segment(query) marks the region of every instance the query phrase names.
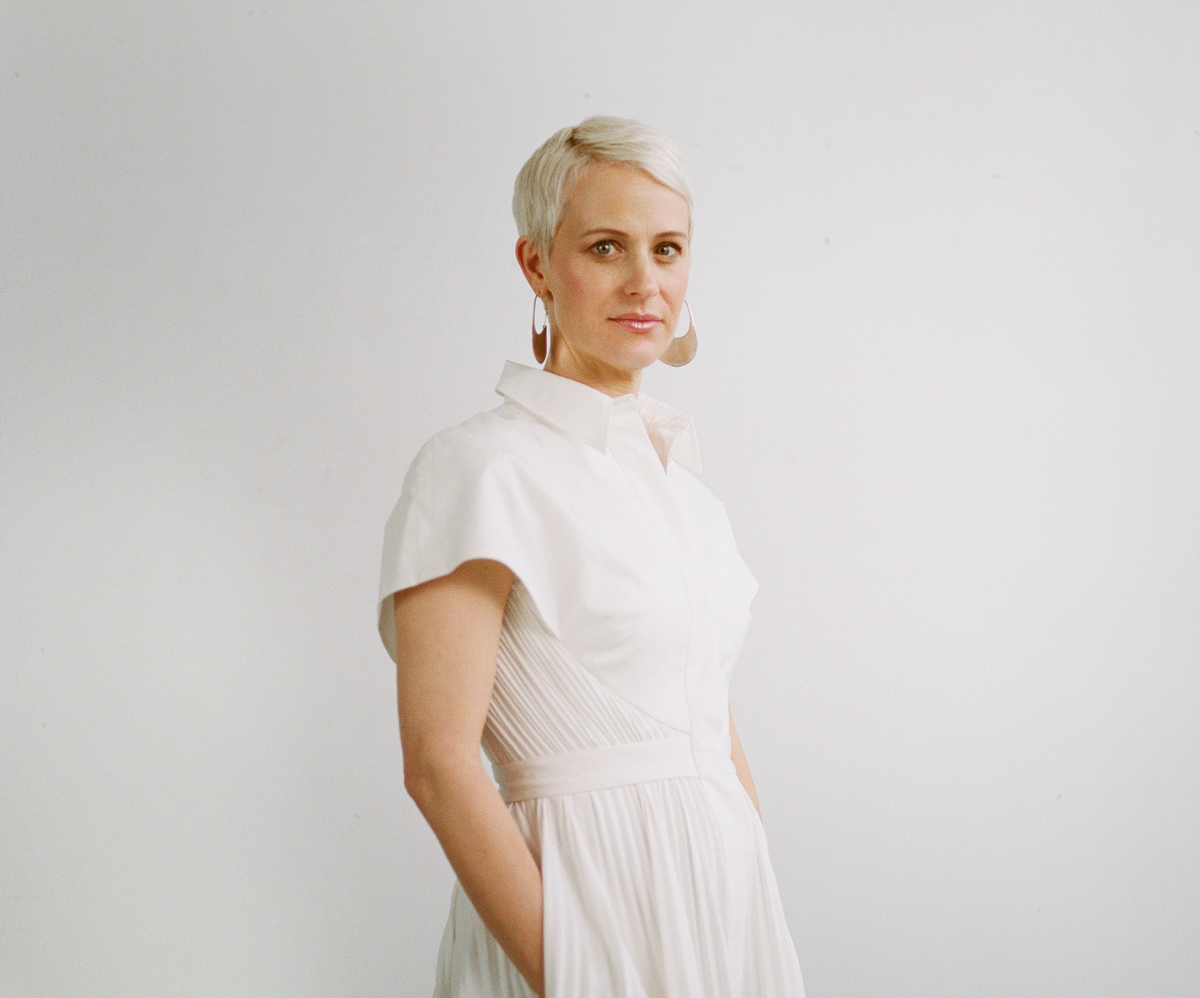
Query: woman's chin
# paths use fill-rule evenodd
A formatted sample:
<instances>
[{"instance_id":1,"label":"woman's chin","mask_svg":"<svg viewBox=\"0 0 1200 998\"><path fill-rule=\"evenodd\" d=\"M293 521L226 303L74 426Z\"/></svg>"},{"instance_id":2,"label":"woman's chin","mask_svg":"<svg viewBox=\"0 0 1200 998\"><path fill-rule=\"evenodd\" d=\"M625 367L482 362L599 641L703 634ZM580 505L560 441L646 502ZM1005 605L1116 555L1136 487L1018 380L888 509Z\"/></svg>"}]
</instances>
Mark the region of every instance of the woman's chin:
<instances>
[{"instance_id":1,"label":"woman's chin","mask_svg":"<svg viewBox=\"0 0 1200 998\"><path fill-rule=\"evenodd\" d=\"M641 370L651 365L658 360L669 344L670 340L660 336L649 335L632 342L621 352L627 360L626 368L630 370Z\"/></svg>"}]
</instances>

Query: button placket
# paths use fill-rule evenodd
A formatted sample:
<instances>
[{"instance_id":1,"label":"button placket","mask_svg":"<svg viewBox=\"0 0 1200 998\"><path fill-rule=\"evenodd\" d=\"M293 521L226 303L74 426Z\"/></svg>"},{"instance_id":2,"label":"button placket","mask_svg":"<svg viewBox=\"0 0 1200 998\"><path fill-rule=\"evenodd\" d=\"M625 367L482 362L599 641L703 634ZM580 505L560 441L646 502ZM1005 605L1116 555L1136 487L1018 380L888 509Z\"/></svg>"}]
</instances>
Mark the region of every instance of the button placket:
<instances>
[{"instance_id":1,"label":"button placket","mask_svg":"<svg viewBox=\"0 0 1200 998\"><path fill-rule=\"evenodd\" d=\"M617 399L614 404L609 427L609 449L661 534L669 539L689 605L689 631L685 670L686 691L694 754L701 772L715 763L724 766L725 759L712 760L704 767L702 757L709 757L724 732L724 720L710 717L712 710L705 710L703 691L712 689L714 664L706 660L704 650L711 647L705 613L707 600L699 585L700 566L689 527L670 480L670 470L664 468L633 399Z\"/></svg>"}]
</instances>

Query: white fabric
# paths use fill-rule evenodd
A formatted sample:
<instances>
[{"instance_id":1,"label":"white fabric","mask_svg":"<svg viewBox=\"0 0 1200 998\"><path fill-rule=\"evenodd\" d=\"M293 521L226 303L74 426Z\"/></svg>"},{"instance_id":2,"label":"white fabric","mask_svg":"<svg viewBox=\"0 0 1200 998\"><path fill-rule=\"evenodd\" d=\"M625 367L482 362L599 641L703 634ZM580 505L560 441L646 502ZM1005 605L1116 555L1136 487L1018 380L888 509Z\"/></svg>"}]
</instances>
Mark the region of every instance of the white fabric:
<instances>
[{"instance_id":1,"label":"white fabric","mask_svg":"<svg viewBox=\"0 0 1200 998\"><path fill-rule=\"evenodd\" d=\"M518 576L504 616L494 689L482 741L503 795L542 869L547 998L802 998L801 974L778 898L760 821L731 763L727 699L729 677L747 627L755 583L737 553L723 507L684 466L700 468L694 431L688 417L643 395L613 399L582 384L509 362L497 390L505 403L433 438L416 457L387 528L380 593L380 633L394 657L391 593L447 573L472 557L499 560ZM528 998L532 994L457 886L439 959L436 998Z\"/></svg>"}]
</instances>

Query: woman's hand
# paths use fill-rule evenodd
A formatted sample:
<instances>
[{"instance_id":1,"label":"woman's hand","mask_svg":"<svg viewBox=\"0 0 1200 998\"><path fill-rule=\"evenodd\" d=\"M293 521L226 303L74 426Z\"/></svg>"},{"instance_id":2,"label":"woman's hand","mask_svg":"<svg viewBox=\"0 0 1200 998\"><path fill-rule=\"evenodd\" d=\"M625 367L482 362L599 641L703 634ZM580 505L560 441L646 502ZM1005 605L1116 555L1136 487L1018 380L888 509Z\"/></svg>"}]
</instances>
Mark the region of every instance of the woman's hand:
<instances>
[{"instance_id":1,"label":"woman's hand","mask_svg":"<svg viewBox=\"0 0 1200 998\"><path fill-rule=\"evenodd\" d=\"M729 711L729 726L731 742L731 756L739 778L761 818L761 809L751 772L733 720L732 712Z\"/></svg>"},{"instance_id":2,"label":"woman's hand","mask_svg":"<svg viewBox=\"0 0 1200 998\"><path fill-rule=\"evenodd\" d=\"M504 610L515 577L509 569L496 561L474 560L460 565L453 573L394 594L398 675L398 706L406 788L436 834L464 890L486 926L539 997L544 995L542 937L542 888L540 872L521 833L482 766L478 749L491 695Z\"/></svg>"}]
</instances>

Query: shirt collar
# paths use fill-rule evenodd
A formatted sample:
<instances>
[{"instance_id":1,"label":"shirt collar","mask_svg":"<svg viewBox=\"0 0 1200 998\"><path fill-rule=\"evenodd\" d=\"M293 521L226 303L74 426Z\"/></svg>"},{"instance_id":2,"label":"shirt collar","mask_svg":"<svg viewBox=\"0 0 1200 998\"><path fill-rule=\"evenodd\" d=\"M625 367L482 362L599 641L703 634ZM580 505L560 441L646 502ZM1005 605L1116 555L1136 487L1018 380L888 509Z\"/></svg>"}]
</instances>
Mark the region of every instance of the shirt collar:
<instances>
[{"instance_id":1,"label":"shirt collar","mask_svg":"<svg viewBox=\"0 0 1200 998\"><path fill-rule=\"evenodd\" d=\"M569 434L579 438L601 452L607 452L609 427L615 399L582 383L539 369L507 361L496 391L499 395L520 405L542 419ZM636 396L637 407L655 448L663 462L673 458L699 475L701 467L694 422L690 416L644 394Z\"/></svg>"}]
</instances>

